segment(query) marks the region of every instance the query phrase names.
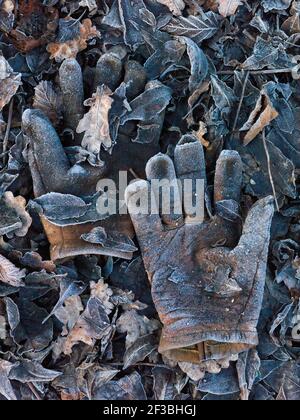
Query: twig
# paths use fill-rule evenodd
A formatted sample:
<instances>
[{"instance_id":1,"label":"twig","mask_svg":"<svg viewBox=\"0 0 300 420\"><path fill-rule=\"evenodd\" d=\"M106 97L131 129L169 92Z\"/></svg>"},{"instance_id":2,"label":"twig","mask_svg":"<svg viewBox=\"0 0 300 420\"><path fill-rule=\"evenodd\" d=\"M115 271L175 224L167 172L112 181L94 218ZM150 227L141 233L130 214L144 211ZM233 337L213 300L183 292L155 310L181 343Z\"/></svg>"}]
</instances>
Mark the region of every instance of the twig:
<instances>
[{"instance_id":1,"label":"twig","mask_svg":"<svg viewBox=\"0 0 300 420\"><path fill-rule=\"evenodd\" d=\"M263 142L267 159L268 166L268 170L270 181L272 188L275 201L278 213L279 212L280 212L279 204L277 198L276 190L272 174L271 167L271 161L270 156L267 145L265 134L265 130L264 129L262 134Z\"/></svg>"},{"instance_id":2,"label":"twig","mask_svg":"<svg viewBox=\"0 0 300 420\"><path fill-rule=\"evenodd\" d=\"M37 400L42 401L42 399L38 392L37 391L34 386L31 382L28 382L27 384L31 391L33 393Z\"/></svg>"},{"instance_id":3,"label":"twig","mask_svg":"<svg viewBox=\"0 0 300 420\"><path fill-rule=\"evenodd\" d=\"M168 368L168 366L163 364L147 363L146 363L140 362L142 363L137 363L130 366L133 367L153 367ZM104 365L114 366L118 367L122 367L125 365L122 363L116 363L106 362L108 363L104 363Z\"/></svg>"},{"instance_id":4,"label":"twig","mask_svg":"<svg viewBox=\"0 0 300 420\"><path fill-rule=\"evenodd\" d=\"M6 162L6 153L8 146L9 136L11 127L13 110L13 104L14 100L12 97L9 107L9 109L8 120L5 135L3 142L3 151L2 149L3 157L3 163L5 166Z\"/></svg>"},{"instance_id":5,"label":"twig","mask_svg":"<svg viewBox=\"0 0 300 420\"><path fill-rule=\"evenodd\" d=\"M254 75L275 74L279 74L290 73L295 69L293 68L286 68L284 69L276 69L256 70L249 70L249 74ZM217 72L217 75L234 75L235 71L240 71L243 69L238 69L234 70L224 70Z\"/></svg>"},{"instance_id":6,"label":"twig","mask_svg":"<svg viewBox=\"0 0 300 420\"><path fill-rule=\"evenodd\" d=\"M237 111L236 116L233 127L232 132L235 132L236 128L237 128L238 120L241 110L243 102L245 95L247 85L249 78L249 70L246 74L244 82L243 87L239 104Z\"/></svg>"},{"instance_id":7,"label":"twig","mask_svg":"<svg viewBox=\"0 0 300 420\"><path fill-rule=\"evenodd\" d=\"M133 176L135 179L139 180L140 178L135 171L131 168L130 167L129 171Z\"/></svg>"}]
</instances>

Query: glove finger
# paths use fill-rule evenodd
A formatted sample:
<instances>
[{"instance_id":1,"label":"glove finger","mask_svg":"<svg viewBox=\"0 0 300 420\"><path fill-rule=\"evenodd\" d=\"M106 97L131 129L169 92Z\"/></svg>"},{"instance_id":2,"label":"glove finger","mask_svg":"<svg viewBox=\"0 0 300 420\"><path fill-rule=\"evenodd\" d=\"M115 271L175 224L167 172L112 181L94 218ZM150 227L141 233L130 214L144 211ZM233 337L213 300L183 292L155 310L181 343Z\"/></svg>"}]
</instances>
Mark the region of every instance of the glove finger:
<instances>
[{"instance_id":1,"label":"glove finger","mask_svg":"<svg viewBox=\"0 0 300 420\"><path fill-rule=\"evenodd\" d=\"M239 203L240 199L242 185L243 167L242 161L240 156L238 152L229 150L224 150L221 154L217 162L215 177L215 184L214 191L215 203L226 200L233 200Z\"/></svg>"},{"instance_id":2,"label":"glove finger","mask_svg":"<svg viewBox=\"0 0 300 420\"><path fill-rule=\"evenodd\" d=\"M144 237L147 241L151 241L154 235L159 235L163 232L163 228L155 198L151 193L151 188L149 182L143 180L139 180L129 185L125 192L125 199L131 219L133 223L137 236L142 242Z\"/></svg>"},{"instance_id":3,"label":"glove finger","mask_svg":"<svg viewBox=\"0 0 300 420\"><path fill-rule=\"evenodd\" d=\"M80 66L76 59L66 59L62 64L59 70L59 74L60 86L62 91L63 97L63 102L64 120L66 127L72 129L76 134L76 129L80 120L84 114L84 109L83 105L84 99L84 93L82 71ZM77 141L80 142L80 137Z\"/></svg>"},{"instance_id":4,"label":"glove finger","mask_svg":"<svg viewBox=\"0 0 300 420\"><path fill-rule=\"evenodd\" d=\"M125 74L124 81L127 86L127 97L128 101L131 101L143 92L147 81L147 75L145 70L143 66L139 63L135 61L131 60L125 66Z\"/></svg>"},{"instance_id":5,"label":"glove finger","mask_svg":"<svg viewBox=\"0 0 300 420\"><path fill-rule=\"evenodd\" d=\"M177 176L181 181L183 186L183 208L187 223L194 222L192 223L203 222L204 208L204 198L206 182L206 174L204 150L202 145L194 135L184 135L175 149L174 159Z\"/></svg>"},{"instance_id":6,"label":"glove finger","mask_svg":"<svg viewBox=\"0 0 300 420\"><path fill-rule=\"evenodd\" d=\"M123 72L123 66L122 59L118 55L113 52L107 52L99 58L95 70L94 89L95 92L99 86L104 85L108 86L114 92L120 84L122 80Z\"/></svg>"},{"instance_id":7,"label":"glove finger","mask_svg":"<svg viewBox=\"0 0 300 420\"><path fill-rule=\"evenodd\" d=\"M28 151L28 160L32 178L33 182L33 189L35 197L38 197L45 194L47 192L39 172L38 169L33 152L34 151L30 148Z\"/></svg>"},{"instance_id":8,"label":"glove finger","mask_svg":"<svg viewBox=\"0 0 300 420\"><path fill-rule=\"evenodd\" d=\"M271 226L274 213L274 198L271 196L260 200L253 206L248 215L244 225L243 232L238 245L232 252L237 269L237 274L240 283L242 287L248 285L251 289L252 285L251 282L255 281L255 278L265 278L267 259L271 232Z\"/></svg>"},{"instance_id":9,"label":"glove finger","mask_svg":"<svg viewBox=\"0 0 300 420\"><path fill-rule=\"evenodd\" d=\"M22 119L22 126L23 132L27 135L30 140L33 155L37 170L44 186L46 190L45 192L50 192L54 191L59 192L66 192L66 186L65 181L67 172L70 168L70 164L60 140L56 132L51 123L40 111L27 109L23 114Z\"/></svg>"},{"instance_id":10,"label":"glove finger","mask_svg":"<svg viewBox=\"0 0 300 420\"><path fill-rule=\"evenodd\" d=\"M163 223L171 228L173 228L183 223L182 201L181 199L182 193L176 174L174 165L171 159L166 155L159 153L148 161L146 168L146 174L149 181L151 181L151 186L158 205Z\"/></svg>"}]
</instances>

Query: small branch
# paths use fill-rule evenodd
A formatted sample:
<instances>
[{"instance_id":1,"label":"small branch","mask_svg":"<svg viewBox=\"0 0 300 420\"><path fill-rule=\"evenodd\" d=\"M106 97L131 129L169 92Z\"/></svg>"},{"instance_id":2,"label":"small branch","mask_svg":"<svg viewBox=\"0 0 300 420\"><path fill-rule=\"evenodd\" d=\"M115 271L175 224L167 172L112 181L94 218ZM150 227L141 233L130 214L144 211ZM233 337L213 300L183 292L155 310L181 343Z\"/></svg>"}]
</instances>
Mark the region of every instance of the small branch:
<instances>
[{"instance_id":1,"label":"small branch","mask_svg":"<svg viewBox=\"0 0 300 420\"><path fill-rule=\"evenodd\" d=\"M283 69L276 69L256 70L248 70L249 74L254 75L264 75L271 74L269 75L275 74L279 74L290 73L295 69L293 68L287 68ZM217 75L234 75L235 71L240 71L243 69L238 69L234 70L225 70L217 72Z\"/></svg>"},{"instance_id":2,"label":"small branch","mask_svg":"<svg viewBox=\"0 0 300 420\"><path fill-rule=\"evenodd\" d=\"M163 364L147 363L139 362L141 363L137 363L130 366L133 367L156 367L165 368L169 368L168 366ZM122 367L125 365L122 363L115 363L107 362L103 364L105 365L118 367Z\"/></svg>"},{"instance_id":3,"label":"small branch","mask_svg":"<svg viewBox=\"0 0 300 420\"><path fill-rule=\"evenodd\" d=\"M29 388L37 400L42 401L42 398L41 397L34 386L31 382L28 382L27 384Z\"/></svg>"},{"instance_id":4,"label":"small branch","mask_svg":"<svg viewBox=\"0 0 300 420\"><path fill-rule=\"evenodd\" d=\"M241 110L245 95L247 85L249 78L249 70L246 74L244 82L243 87L239 104L237 111L236 117L234 122L234 126L233 127L232 132L235 132L236 128L237 128L238 120Z\"/></svg>"},{"instance_id":5,"label":"small branch","mask_svg":"<svg viewBox=\"0 0 300 420\"><path fill-rule=\"evenodd\" d=\"M135 171L131 168L130 167L129 171L135 179L139 180L140 178Z\"/></svg>"},{"instance_id":6,"label":"small branch","mask_svg":"<svg viewBox=\"0 0 300 420\"><path fill-rule=\"evenodd\" d=\"M279 212L280 212L279 204L277 198L276 190L275 186L271 169L271 161L270 156L267 145L265 134L265 130L263 130L262 137L267 159L268 166L268 170L270 181L272 188L275 201L278 213Z\"/></svg>"},{"instance_id":7,"label":"small branch","mask_svg":"<svg viewBox=\"0 0 300 420\"><path fill-rule=\"evenodd\" d=\"M14 101L12 97L9 107L9 110L7 126L4 139L3 142L3 151L2 149L3 157L3 163L5 166L6 162L6 153L8 146L9 136L11 127L13 111L13 105Z\"/></svg>"}]
</instances>

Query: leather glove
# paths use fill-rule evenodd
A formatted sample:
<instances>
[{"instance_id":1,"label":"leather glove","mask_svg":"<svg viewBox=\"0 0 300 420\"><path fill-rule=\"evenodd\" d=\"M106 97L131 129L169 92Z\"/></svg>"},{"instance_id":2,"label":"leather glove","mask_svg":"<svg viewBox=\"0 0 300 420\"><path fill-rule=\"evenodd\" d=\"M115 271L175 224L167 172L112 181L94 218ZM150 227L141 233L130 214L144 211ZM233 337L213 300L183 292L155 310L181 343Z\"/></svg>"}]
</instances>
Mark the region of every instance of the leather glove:
<instances>
[{"instance_id":1,"label":"leather glove","mask_svg":"<svg viewBox=\"0 0 300 420\"><path fill-rule=\"evenodd\" d=\"M208 359L218 360L233 356L257 345L258 339L256 327L262 304L271 225L274 209L272 197L261 200L250 211L241 233L241 220L238 215L242 178L242 164L238 153L233 151L224 151L218 160L215 175L214 199L215 215L202 223L185 212L185 205L181 216L174 211L169 214L163 214L159 205L154 212L137 211L138 205L150 197L153 207L154 194L149 182L155 179L163 180L205 179L205 163L203 149L199 141L191 136L185 136L176 147L174 161L165 155L160 154L150 159L146 169L148 181L138 181L127 187L126 200L140 245L146 270L151 283L153 300L163 325L159 351L173 360L200 363ZM182 196L179 191L175 196Z\"/></svg>"},{"instance_id":2,"label":"leather glove","mask_svg":"<svg viewBox=\"0 0 300 420\"><path fill-rule=\"evenodd\" d=\"M58 135L48 118L39 110L27 109L22 116L23 134L29 139L29 146L28 157L33 180L34 193L38 203L42 222L50 244L51 258L57 260L84 254L92 254L107 255L131 259L136 248L130 239L134 233L129 215L116 215L109 217L96 211L95 200L87 200L85 197L95 195L97 182L105 177L117 182L120 171L129 171L143 178L147 160L159 151L159 138L162 127L161 114L156 140L148 144L133 143L131 135L132 123L124 124L111 154L104 150L101 156L105 165L93 166L88 162L78 163L72 166ZM81 69L77 61L72 59L64 62L60 69L60 84L63 96L65 127L71 129L75 132L79 121L84 114L83 105L83 85ZM104 55L98 64L95 79L102 83L101 78L105 77L111 88L116 88L117 84L114 80L119 79L124 71L127 90L127 97L132 99L133 95L143 94L147 80L144 69L138 63L130 62L124 65L121 59L110 53ZM86 202L79 201L80 210L73 209L73 218L66 219L67 217L56 218L52 210L57 205L57 201L68 203L69 207L78 202L77 198L83 198ZM115 73L109 71L108 67L113 61L115 68ZM80 136L75 135L75 144L79 144L81 140ZM139 69L139 77L135 76ZM86 210L82 207L86 203ZM125 198L119 197L120 201Z\"/></svg>"}]
</instances>

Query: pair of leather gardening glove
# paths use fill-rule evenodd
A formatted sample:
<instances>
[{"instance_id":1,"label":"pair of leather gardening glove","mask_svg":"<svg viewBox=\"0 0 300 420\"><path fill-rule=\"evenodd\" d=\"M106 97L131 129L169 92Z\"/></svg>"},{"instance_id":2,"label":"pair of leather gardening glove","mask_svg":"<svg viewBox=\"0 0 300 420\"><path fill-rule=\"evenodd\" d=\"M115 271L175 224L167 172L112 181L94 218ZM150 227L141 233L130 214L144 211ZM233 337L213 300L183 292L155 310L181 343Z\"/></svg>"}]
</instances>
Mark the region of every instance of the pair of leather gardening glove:
<instances>
[{"instance_id":1,"label":"pair of leather gardening glove","mask_svg":"<svg viewBox=\"0 0 300 420\"><path fill-rule=\"evenodd\" d=\"M56 260L83 254L93 254L108 255L130 259L136 249L131 239L135 230L151 285L153 300L163 325L159 351L174 360L195 363L210 359L217 360L233 357L257 345L258 341L256 328L261 308L265 281L271 224L274 211L273 201L270 197L259 201L250 211L242 229L242 223L239 213L242 178L242 163L238 153L224 150L217 163L214 190L214 216L207 216L205 221L195 218L184 205L182 215L174 211L165 215L158 205L157 212L145 214L136 212L137 203L150 196L152 209L154 204L150 180L186 180L206 179L205 159L202 144L191 135L184 136L175 149L174 162L166 155L158 154L158 142L146 145L131 142L130 136L120 134L112 154L102 158L106 165L94 167L87 163L71 165L59 138L49 120L40 111L26 110L23 116L23 131L30 141L29 157L36 197L41 209L41 218L50 243L52 259ZM143 178L145 165L148 181L136 181L126 189L126 202L131 218L124 216L95 215L92 209L95 203L86 197L95 190L96 183L103 177L114 177L118 170L131 169ZM69 125L75 126L82 115L73 109L72 116L76 123L68 116ZM135 85L135 96L145 88L145 80L140 91ZM61 211L58 204L63 197L64 206ZM194 193L194 200L203 199ZM160 131L163 119L159 115ZM66 64L76 66L75 62ZM73 90L65 89L70 94Z\"/></svg>"}]
</instances>

